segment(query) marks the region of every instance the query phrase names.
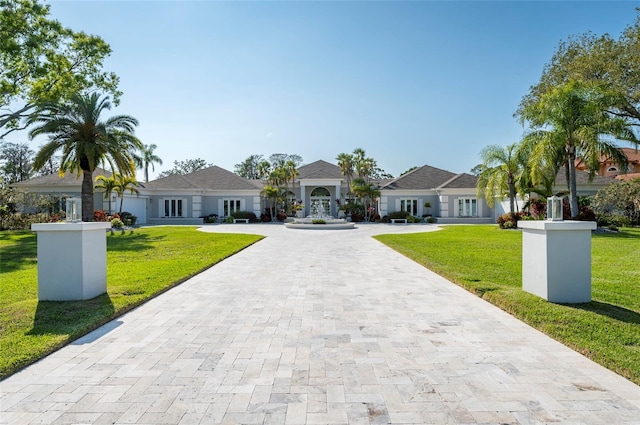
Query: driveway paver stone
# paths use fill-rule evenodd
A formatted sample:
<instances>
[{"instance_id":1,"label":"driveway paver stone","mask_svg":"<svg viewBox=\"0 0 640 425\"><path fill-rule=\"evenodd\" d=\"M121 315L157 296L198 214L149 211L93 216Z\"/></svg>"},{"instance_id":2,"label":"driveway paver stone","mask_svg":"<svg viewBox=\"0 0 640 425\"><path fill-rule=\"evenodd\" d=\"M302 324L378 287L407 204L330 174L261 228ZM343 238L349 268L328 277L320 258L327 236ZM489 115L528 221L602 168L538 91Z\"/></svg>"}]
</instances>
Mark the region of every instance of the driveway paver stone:
<instances>
[{"instance_id":1,"label":"driveway paver stone","mask_svg":"<svg viewBox=\"0 0 640 425\"><path fill-rule=\"evenodd\" d=\"M301 230L264 225L215 225L203 227L202 231L260 233L268 237L0 383L0 423L5 424L342 424L640 424L640 388L374 240L371 234L437 230L436 226L359 225L355 230Z\"/></svg>"}]
</instances>

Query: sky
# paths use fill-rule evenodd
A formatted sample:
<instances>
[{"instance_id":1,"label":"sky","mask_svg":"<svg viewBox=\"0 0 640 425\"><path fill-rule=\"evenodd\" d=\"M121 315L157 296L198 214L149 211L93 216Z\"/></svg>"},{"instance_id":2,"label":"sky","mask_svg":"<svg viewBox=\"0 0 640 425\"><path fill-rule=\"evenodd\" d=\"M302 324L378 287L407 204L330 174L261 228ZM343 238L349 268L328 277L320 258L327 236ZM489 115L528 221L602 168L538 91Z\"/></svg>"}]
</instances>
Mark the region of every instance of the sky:
<instances>
[{"instance_id":1,"label":"sky","mask_svg":"<svg viewBox=\"0 0 640 425\"><path fill-rule=\"evenodd\" d=\"M278 153L299 154L307 164L320 159L334 163L337 154L362 148L388 173L396 176L414 166L430 165L457 173L467 172L479 162L479 152L490 143L505 146L519 141L525 130L513 115L530 86L537 82L561 40L590 31L618 38L625 27L633 24L640 1L415 1L407 2L285 1L253 2L178 1L62 1L49 1L52 17L73 30L101 36L114 50L103 68L120 76L121 104L109 114L129 114L140 120L136 134L144 144L156 144L164 165L156 165L152 177L173 166L173 161L198 158L231 171L249 155ZM30 142L33 149L46 141L36 139Z\"/></svg>"}]
</instances>

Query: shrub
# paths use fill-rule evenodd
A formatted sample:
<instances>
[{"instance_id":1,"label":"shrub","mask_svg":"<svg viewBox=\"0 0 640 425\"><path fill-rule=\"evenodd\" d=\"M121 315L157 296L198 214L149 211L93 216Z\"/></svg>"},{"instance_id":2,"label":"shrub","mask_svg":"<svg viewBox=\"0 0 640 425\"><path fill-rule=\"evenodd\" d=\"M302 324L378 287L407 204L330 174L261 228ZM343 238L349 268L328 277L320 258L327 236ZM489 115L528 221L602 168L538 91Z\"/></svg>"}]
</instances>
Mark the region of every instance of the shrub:
<instances>
[{"instance_id":1,"label":"shrub","mask_svg":"<svg viewBox=\"0 0 640 425\"><path fill-rule=\"evenodd\" d=\"M204 223L216 223L218 219L218 215L216 214L209 214L211 215L204 216L203 219Z\"/></svg>"},{"instance_id":2,"label":"shrub","mask_svg":"<svg viewBox=\"0 0 640 425\"><path fill-rule=\"evenodd\" d=\"M410 217L410 213L406 211L396 211L389 213L388 216L389 219L407 219Z\"/></svg>"},{"instance_id":3,"label":"shrub","mask_svg":"<svg viewBox=\"0 0 640 425\"><path fill-rule=\"evenodd\" d=\"M429 223L434 223L435 221L435 220L432 216L428 216L426 219L426 222Z\"/></svg>"},{"instance_id":4,"label":"shrub","mask_svg":"<svg viewBox=\"0 0 640 425\"><path fill-rule=\"evenodd\" d=\"M508 213L498 216L497 223L501 229L513 229L517 228L517 223L521 216L521 213Z\"/></svg>"},{"instance_id":5,"label":"shrub","mask_svg":"<svg viewBox=\"0 0 640 425\"><path fill-rule=\"evenodd\" d=\"M108 221L108 217L105 211L103 210L94 210L94 221L99 222L104 222Z\"/></svg>"},{"instance_id":6,"label":"shrub","mask_svg":"<svg viewBox=\"0 0 640 425\"><path fill-rule=\"evenodd\" d=\"M248 211L236 211L231 214L231 216L235 219L248 219L250 223L254 223L258 221L256 214L252 212Z\"/></svg>"},{"instance_id":7,"label":"shrub","mask_svg":"<svg viewBox=\"0 0 640 425\"><path fill-rule=\"evenodd\" d=\"M541 199L533 199L530 201L530 205L533 217L538 220L546 218L545 217L547 204L546 204L545 200Z\"/></svg>"},{"instance_id":8,"label":"shrub","mask_svg":"<svg viewBox=\"0 0 640 425\"><path fill-rule=\"evenodd\" d=\"M422 222L422 218L420 217L418 217L410 215L407 218L407 223L418 223Z\"/></svg>"},{"instance_id":9,"label":"shrub","mask_svg":"<svg viewBox=\"0 0 640 425\"><path fill-rule=\"evenodd\" d=\"M124 227L124 223L118 218L112 218L110 222L111 222L111 224L112 228L119 229L123 228Z\"/></svg>"},{"instance_id":10,"label":"shrub","mask_svg":"<svg viewBox=\"0 0 640 425\"><path fill-rule=\"evenodd\" d=\"M313 219L312 222L312 224L326 224L326 221L322 219Z\"/></svg>"},{"instance_id":11,"label":"shrub","mask_svg":"<svg viewBox=\"0 0 640 425\"><path fill-rule=\"evenodd\" d=\"M388 215L386 215L382 217L380 221L382 223L390 223L390 220Z\"/></svg>"},{"instance_id":12,"label":"shrub","mask_svg":"<svg viewBox=\"0 0 640 425\"><path fill-rule=\"evenodd\" d=\"M135 225L138 217L129 212L121 212L119 215L124 224L128 226L133 226Z\"/></svg>"},{"instance_id":13,"label":"shrub","mask_svg":"<svg viewBox=\"0 0 640 425\"><path fill-rule=\"evenodd\" d=\"M262 213L260 218L262 222L270 222L271 220L271 219L270 215L266 213Z\"/></svg>"},{"instance_id":14,"label":"shrub","mask_svg":"<svg viewBox=\"0 0 640 425\"><path fill-rule=\"evenodd\" d=\"M355 211L351 213L351 221L354 222L363 222L364 220L364 215L359 212L355 212Z\"/></svg>"},{"instance_id":15,"label":"shrub","mask_svg":"<svg viewBox=\"0 0 640 425\"><path fill-rule=\"evenodd\" d=\"M277 220L281 222L282 222L287 219L288 216L287 215L284 211L281 211L276 214L276 216Z\"/></svg>"}]
</instances>

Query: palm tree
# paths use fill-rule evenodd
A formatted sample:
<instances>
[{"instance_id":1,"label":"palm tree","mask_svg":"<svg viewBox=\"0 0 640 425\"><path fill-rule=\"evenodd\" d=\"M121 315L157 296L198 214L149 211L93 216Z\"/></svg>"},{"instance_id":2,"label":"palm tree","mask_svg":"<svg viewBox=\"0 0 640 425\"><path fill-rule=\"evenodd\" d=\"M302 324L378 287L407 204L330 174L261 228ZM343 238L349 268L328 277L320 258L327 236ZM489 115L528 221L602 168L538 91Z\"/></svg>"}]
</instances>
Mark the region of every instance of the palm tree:
<instances>
[{"instance_id":1,"label":"palm tree","mask_svg":"<svg viewBox=\"0 0 640 425\"><path fill-rule=\"evenodd\" d=\"M114 176L108 177L101 175L96 177L96 183L93 189L100 189L104 190L104 199L108 199L108 211L111 215L111 193L115 191L117 183Z\"/></svg>"},{"instance_id":2,"label":"palm tree","mask_svg":"<svg viewBox=\"0 0 640 425\"><path fill-rule=\"evenodd\" d=\"M286 203L286 209L289 211L293 205L290 201L290 197L289 194L292 193L289 189L289 182L291 182L292 190L295 185L295 180L299 174L297 169L296 164L293 160L287 160L283 167L284 172L285 176L285 183L287 196Z\"/></svg>"},{"instance_id":3,"label":"palm tree","mask_svg":"<svg viewBox=\"0 0 640 425\"><path fill-rule=\"evenodd\" d=\"M351 194L351 180L353 176L354 168L354 160L353 156L347 153L340 153L336 158L337 162L342 174L344 175L347 181L347 189L348 187L347 197Z\"/></svg>"},{"instance_id":4,"label":"palm tree","mask_svg":"<svg viewBox=\"0 0 640 425\"><path fill-rule=\"evenodd\" d=\"M31 138L41 135L49 135L49 142L42 146L34 160L34 169L40 169L57 151L62 151L61 164L61 171L77 172L82 174L82 221L92 221L94 205L93 196L94 188L92 175L98 165L108 163L113 170L118 170L122 175L131 176L135 174L134 153L141 150L142 144L133 134L138 122L135 118L125 115L117 115L102 121L100 115L112 107L108 97L101 99L97 92L89 95L75 94L70 98L68 103L51 102L43 104L28 123L35 126L29 133Z\"/></svg>"},{"instance_id":5,"label":"palm tree","mask_svg":"<svg viewBox=\"0 0 640 425\"><path fill-rule=\"evenodd\" d=\"M120 198L120 202L119 213L122 213L123 202L124 198L124 194L127 190L132 194L139 194L139 190L137 188L139 184L134 177L128 176L124 176L120 174L116 174L116 184L114 189Z\"/></svg>"},{"instance_id":6,"label":"palm tree","mask_svg":"<svg viewBox=\"0 0 640 425\"><path fill-rule=\"evenodd\" d=\"M268 177L271 170L271 164L267 161L265 160L260 162L257 166L257 170L258 174L260 177L260 179L266 180Z\"/></svg>"},{"instance_id":7,"label":"palm tree","mask_svg":"<svg viewBox=\"0 0 640 425\"><path fill-rule=\"evenodd\" d=\"M278 188L270 185L266 185L262 190L262 194L265 199L272 201L269 209L272 222L274 218L274 208L278 198L280 196L281 190Z\"/></svg>"},{"instance_id":8,"label":"palm tree","mask_svg":"<svg viewBox=\"0 0 640 425\"><path fill-rule=\"evenodd\" d=\"M524 161L518 154L518 144L512 144L504 148L498 145L491 145L484 148L480 154L482 162L480 165L480 171L477 184L477 194L484 197L488 206L493 207L495 203L495 197L503 198L505 194L508 194L511 214L515 214L515 204L517 184L524 169Z\"/></svg>"},{"instance_id":9,"label":"palm tree","mask_svg":"<svg viewBox=\"0 0 640 425\"><path fill-rule=\"evenodd\" d=\"M158 156L154 154L154 150L158 147L154 144L144 145L141 151L141 155L138 159L139 161L138 168L143 168L144 174L145 182L149 182L149 176L148 169L150 165L153 171L155 171L154 167L154 163L159 163L157 164L162 165L163 163L162 159Z\"/></svg>"},{"instance_id":10,"label":"palm tree","mask_svg":"<svg viewBox=\"0 0 640 425\"><path fill-rule=\"evenodd\" d=\"M596 85L577 81L572 81L557 87L541 97L540 101L525 108L520 119L530 121L534 130L525 136L523 143L531 153L530 162L534 184L540 184L541 175L548 174L548 167L559 164L565 165L570 199L571 215L578 216L578 206L575 163L576 159L581 159L588 167L592 178L596 173L600 156L610 157L626 169L628 161L624 153L615 143L616 139L629 141L637 145L632 131L624 120L611 115L606 111L611 102L606 93Z\"/></svg>"}]
</instances>

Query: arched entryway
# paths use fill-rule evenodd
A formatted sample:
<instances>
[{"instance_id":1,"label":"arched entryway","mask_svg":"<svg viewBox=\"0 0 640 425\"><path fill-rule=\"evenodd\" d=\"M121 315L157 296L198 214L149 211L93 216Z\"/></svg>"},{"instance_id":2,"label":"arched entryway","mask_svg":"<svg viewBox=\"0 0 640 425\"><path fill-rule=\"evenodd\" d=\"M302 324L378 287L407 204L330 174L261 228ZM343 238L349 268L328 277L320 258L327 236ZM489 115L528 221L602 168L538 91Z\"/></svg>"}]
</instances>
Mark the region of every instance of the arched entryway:
<instances>
[{"instance_id":1,"label":"arched entryway","mask_svg":"<svg viewBox=\"0 0 640 425\"><path fill-rule=\"evenodd\" d=\"M317 187L310 193L310 207L309 211L310 215L316 214L329 217L331 214L331 193L327 188L323 187ZM315 210L316 208L320 208L322 213L318 214Z\"/></svg>"}]
</instances>

